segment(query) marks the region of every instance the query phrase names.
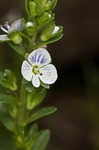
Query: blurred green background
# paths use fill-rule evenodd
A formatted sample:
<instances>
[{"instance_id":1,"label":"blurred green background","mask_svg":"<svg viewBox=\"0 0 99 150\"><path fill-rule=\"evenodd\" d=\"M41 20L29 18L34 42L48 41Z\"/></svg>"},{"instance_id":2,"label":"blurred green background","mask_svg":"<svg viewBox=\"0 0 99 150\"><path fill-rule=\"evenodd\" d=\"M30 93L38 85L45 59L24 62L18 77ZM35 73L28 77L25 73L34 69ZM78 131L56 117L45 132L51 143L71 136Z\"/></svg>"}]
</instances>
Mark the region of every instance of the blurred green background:
<instances>
[{"instance_id":1,"label":"blurred green background","mask_svg":"<svg viewBox=\"0 0 99 150\"><path fill-rule=\"evenodd\" d=\"M51 141L48 147L53 147L53 150L98 150L99 148L99 59L99 1L97 0L58 0L58 4L56 10L56 24L59 25L59 24L64 26L64 35L63 39L58 42L51 44L48 48L51 54L53 59L53 63L57 66L59 77L57 82L52 88L49 92L44 105L54 105L58 107L57 113L47 118L38 121L41 129L50 128L52 131ZM21 16L26 15L24 9L24 0L0 0L0 22L1 24L8 20L12 21ZM15 52L5 44L0 44L0 70L3 68L11 68L15 70L21 69L16 67L18 63L16 57ZM0 150L2 149L2 145L4 145L1 140L0 145ZM0 130L0 137L2 133Z\"/></svg>"}]
</instances>

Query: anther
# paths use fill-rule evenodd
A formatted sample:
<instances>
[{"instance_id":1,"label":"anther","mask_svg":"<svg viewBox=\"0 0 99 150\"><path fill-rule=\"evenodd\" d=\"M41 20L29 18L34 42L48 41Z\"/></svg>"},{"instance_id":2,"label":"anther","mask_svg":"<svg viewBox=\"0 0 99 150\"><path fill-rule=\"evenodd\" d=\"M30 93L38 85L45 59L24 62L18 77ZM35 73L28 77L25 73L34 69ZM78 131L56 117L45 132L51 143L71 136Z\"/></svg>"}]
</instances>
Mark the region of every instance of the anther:
<instances>
[{"instance_id":1,"label":"anther","mask_svg":"<svg viewBox=\"0 0 99 150\"><path fill-rule=\"evenodd\" d=\"M40 77L41 76L44 74L40 73Z\"/></svg>"}]
</instances>

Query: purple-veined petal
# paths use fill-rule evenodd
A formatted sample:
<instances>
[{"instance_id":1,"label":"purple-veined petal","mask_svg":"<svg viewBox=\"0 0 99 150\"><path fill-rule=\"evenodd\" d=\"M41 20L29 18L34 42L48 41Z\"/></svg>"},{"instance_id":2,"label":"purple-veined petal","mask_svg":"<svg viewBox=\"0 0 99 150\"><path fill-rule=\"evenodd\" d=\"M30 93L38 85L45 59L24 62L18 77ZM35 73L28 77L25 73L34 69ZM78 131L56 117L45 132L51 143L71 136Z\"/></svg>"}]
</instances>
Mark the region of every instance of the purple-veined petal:
<instances>
[{"instance_id":1,"label":"purple-veined petal","mask_svg":"<svg viewBox=\"0 0 99 150\"><path fill-rule=\"evenodd\" d=\"M32 80L33 73L32 72L32 68L30 64L26 61L24 61L21 68L21 72L25 80L30 81Z\"/></svg>"},{"instance_id":2,"label":"purple-veined petal","mask_svg":"<svg viewBox=\"0 0 99 150\"><path fill-rule=\"evenodd\" d=\"M0 35L0 41L7 41L11 39L9 39L7 34L3 34L5 35Z\"/></svg>"},{"instance_id":3,"label":"purple-veined petal","mask_svg":"<svg viewBox=\"0 0 99 150\"><path fill-rule=\"evenodd\" d=\"M28 60L31 65L35 65L36 63L36 51L35 50L31 52L28 57Z\"/></svg>"},{"instance_id":4,"label":"purple-veined petal","mask_svg":"<svg viewBox=\"0 0 99 150\"><path fill-rule=\"evenodd\" d=\"M8 30L8 33L10 33L14 31L20 31L22 28L22 19L19 19L13 22Z\"/></svg>"},{"instance_id":5,"label":"purple-veined petal","mask_svg":"<svg viewBox=\"0 0 99 150\"><path fill-rule=\"evenodd\" d=\"M32 84L33 86L37 88L40 87L40 81L38 75L34 75L33 73Z\"/></svg>"},{"instance_id":6,"label":"purple-veined petal","mask_svg":"<svg viewBox=\"0 0 99 150\"><path fill-rule=\"evenodd\" d=\"M35 64L39 66L43 66L49 64L51 61L51 57L48 51L44 48L39 48L35 50L29 55L28 60L32 65L36 65Z\"/></svg>"},{"instance_id":7,"label":"purple-veined petal","mask_svg":"<svg viewBox=\"0 0 99 150\"><path fill-rule=\"evenodd\" d=\"M39 69L40 71L39 77L42 82L46 84L52 84L57 80L58 76L57 71L55 66L51 64L48 65L43 67Z\"/></svg>"}]
</instances>

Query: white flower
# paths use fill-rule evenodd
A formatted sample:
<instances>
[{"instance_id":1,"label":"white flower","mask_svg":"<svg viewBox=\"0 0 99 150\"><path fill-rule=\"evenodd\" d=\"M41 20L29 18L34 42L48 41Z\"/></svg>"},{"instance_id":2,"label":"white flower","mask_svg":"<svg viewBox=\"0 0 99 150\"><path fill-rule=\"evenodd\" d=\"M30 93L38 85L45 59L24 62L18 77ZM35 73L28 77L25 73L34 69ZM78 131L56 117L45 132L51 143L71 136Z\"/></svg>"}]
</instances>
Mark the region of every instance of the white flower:
<instances>
[{"instance_id":1,"label":"white flower","mask_svg":"<svg viewBox=\"0 0 99 150\"><path fill-rule=\"evenodd\" d=\"M19 19L15 21L10 25L7 23L5 24L0 26L0 29L6 34L0 35L0 41L6 41L10 40L8 37L8 35L12 32L16 31L20 31L22 28L22 19Z\"/></svg>"},{"instance_id":2,"label":"white flower","mask_svg":"<svg viewBox=\"0 0 99 150\"><path fill-rule=\"evenodd\" d=\"M40 82L41 80L44 84L48 84L49 85L54 83L57 79L58 75L57 76L57 71L54 65L49 63L51 63L51 57L47 50L44 48L39 48L35 50L31 53L30 54L28 57L28 60L23 61L22 68L21 67L21 72L25 80L30 81L32 81L32 85L35 87L40 87Z\"/></svg>"},{"instance_id":3,"label":"white flower","mask_svg":"<svg viewBox=\"0 0 99 150\"><path fill-rule=\"evenodd\" d=\"M32 22L27 22L26 25L26 27L33 27L34 26Z\"/></svg>"}]
</instances>

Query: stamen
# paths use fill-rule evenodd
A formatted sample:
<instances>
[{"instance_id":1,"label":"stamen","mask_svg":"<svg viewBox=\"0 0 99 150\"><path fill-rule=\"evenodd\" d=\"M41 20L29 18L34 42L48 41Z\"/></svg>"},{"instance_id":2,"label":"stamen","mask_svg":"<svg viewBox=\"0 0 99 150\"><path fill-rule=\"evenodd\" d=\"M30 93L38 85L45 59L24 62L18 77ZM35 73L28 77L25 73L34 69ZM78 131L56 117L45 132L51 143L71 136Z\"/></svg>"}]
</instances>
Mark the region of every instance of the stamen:
<instances>
[{"instance_id":1,"label":"stamen","mask_svg":"<svg viewBox=\"0 0 99 150\"><path fill-rule=\"evenodd\" d=\"M39 72L38 66L35 65L32 70L32 71L36 76Z\"/></svg>"}]
</instances>

